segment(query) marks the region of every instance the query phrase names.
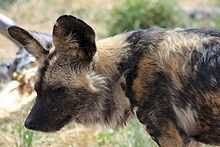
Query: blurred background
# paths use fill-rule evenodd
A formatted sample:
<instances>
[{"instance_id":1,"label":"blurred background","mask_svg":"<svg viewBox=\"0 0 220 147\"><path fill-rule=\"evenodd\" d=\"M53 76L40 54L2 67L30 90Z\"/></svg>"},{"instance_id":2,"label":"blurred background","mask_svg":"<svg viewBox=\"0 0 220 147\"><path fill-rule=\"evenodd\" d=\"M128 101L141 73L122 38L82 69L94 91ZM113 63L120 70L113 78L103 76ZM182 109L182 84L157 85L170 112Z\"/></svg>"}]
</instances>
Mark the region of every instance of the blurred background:
<instances>
[{"instance_id":1,"label":"blurred background","mask_svg":"<svg viewBox=\"0 0 220 147\"><path fill-rule=\"evenodd\" d=\"M32 89L36 67L33 58L28 55L23 51L22 47L13 43L4 32L5 26L2 29L2 24L6 25L17 24L29 30L43 32L51 34L54 23L59 16L65 14L70 14L78 17L82 19L92 26L96 32L97 39L101 39L110 36L123 32L141 28L144 29L155 26L170 28L181 28L212 27L220 30L220 0L140 0L51 0L0 0L0 146L31 147L47 147L45 146L62 147L70 146L77 147L152 147L156 147L156 145L136 120L128 124L126 128L121 128L116 130L86 127L72 123L57 133L51 133L47 134L39 132L33 132L24 128L23 123L31 107L35 94ZM14 20L9 22L8 18Z\"/></svg>"}]
</instances>

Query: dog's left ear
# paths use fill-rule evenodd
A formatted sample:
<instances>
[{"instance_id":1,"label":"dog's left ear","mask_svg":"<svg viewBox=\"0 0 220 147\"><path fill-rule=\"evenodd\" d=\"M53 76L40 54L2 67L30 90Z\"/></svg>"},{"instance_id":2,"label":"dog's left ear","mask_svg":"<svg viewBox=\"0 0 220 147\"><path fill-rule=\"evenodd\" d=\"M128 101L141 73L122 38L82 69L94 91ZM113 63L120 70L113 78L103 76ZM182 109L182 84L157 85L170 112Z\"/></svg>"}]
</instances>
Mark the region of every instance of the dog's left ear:
<instances>
[{"instance_id":1,"label":"dog's left ear","mask_svg":"<svg viewBox=\"0 0 220 147\"><path fill-rule=\"evenodd\" d=\"M18 42L22 45L23 45L26 50L35 57L36 57L37 61L41 63L47 56L49 52L49 50L52 46L52 39L51 35L46 34L37 32L34 32L28 31L20 27L16 26L12 26L8 28L8 32L10 35L12 37Z\"/></svg>"},{"instance_id":2,"label":"dog's left ear","mask_svg":"<svg viewBox=\"0 0 220 147\"><path fill-rule=\"evenodd\" d=\"M74 17L70 15L64 15L60 17L59 17L56 22L53 29L53 41L56 48L58 52L66 53L70 50L71 50L77 54L76 58L78 58L79 53L80 54L80 58L84 60L85 59L92 60L93 57L96 51L95 37L95 33L93 29L91 27L81 20Z\"/></svg>"}]
</instances>

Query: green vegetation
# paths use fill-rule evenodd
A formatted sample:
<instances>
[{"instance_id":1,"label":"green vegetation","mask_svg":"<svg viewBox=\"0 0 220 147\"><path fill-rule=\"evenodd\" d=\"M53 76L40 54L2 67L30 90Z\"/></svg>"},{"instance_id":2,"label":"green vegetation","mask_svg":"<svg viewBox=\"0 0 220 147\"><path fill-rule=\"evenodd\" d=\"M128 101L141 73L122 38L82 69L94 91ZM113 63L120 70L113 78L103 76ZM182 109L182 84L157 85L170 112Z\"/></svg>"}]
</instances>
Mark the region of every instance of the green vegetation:
<instances>
[{"instance_id":1,"label":"green vegetation","mask_svg":"<svg viewBox=\"0 0 220 147\"><path fill-rule=\"evenodd\" d=\"M149 135L147 135L143 128L142 128L138 122L128 124L125 128L122 129L122 128L115 131L113 130L107 129L103 131L98 134L98 145L101 146L105 146L122 147L144 147L142 146L149 147L155 147L157 146L155 142L151 139Z\"/></svg>"},{"instance_id":2,"label":"green vegetation","mask_svg":"<svg viewBox=\"0 0 220 147\"><path fill-rule=\"evenodd\" d=\"M180 8L177 0L162 1L160 0L124 0L122 4L120 5L115 5L112 10L111 16L108 21L109 23L109 33L112 35L125 31L128 31L136 29L144 28L148 28L157 25L155 26L166 27L177 27L175 26L183 27L185 26L187 22L187 18L182 12Z\"/></svg>"},{"instance_id":3,"label":"green vegetation","mask_svg":"<svg viewBox=\"0 0 220 147\"><path fill-rule=\"evenodd\" d=\"M214 18L214 27L220 29L220 17L218 16Z\"/></svg>"},{"instance_id":4,"label":"green vegetation","mask_svg":"<svg viewBox=\"0 0 220 147\"><path fill-rule=\"evenodd\" d=\"M16 1L17 0L0 0L0 8L4 8Z\"/></svg>"},{"instance_id":5,"label":"green vegetation","mask_svg":"<svg viewBox=\"0 0 220 147\"><path fill-rule=\"evenodd\" d=\"M136 29L144 29L156 26L168 28L183 27L181 28L200 27L209 27L220 28L220 21L219 16L215 16L211 17L196 19L191 18L183 12L179 4L179 0L171 0L167 1L157 0L125 0L120 4L114 5L110 12L106 18L106 22L108 30L108 35L114 35L119 33ZM206 1L207 5L214 6L219 6L220 2L216 0L210 2Z\"/></svg>"},{"instance_id":6,"label":"green vegetation","mask_svg":"<svg viewBox=\"0 0 220 147\"><path fill-rule=\"evenodd\" d=\"M19 139L22 139L20 141L23 147L30 147L32 145L32 141L34 136L32 135L34 135L33 131L32 131L25 129L24 128L23 124L24 123L20 124L18 129L19 135ZM16 147L18 147L19 146L17 141L16 143Z\"/></svg>"},{"instance_id":7,"label":"green vegetation","mask_svg":"<svg viewBox=\"0 0 220 147\"><path fill-rule=\"evenodd\" d=\"M213 16L211 17L203 18L199 19L195 18L196 19L191 19L190 23L186 26L189 27L191 27L196 28L201 27L205 28L203 27L208 27L208 28L210 27L218 29L220 29L220 20L219 16Z\"/></svg>"}]
</instances>

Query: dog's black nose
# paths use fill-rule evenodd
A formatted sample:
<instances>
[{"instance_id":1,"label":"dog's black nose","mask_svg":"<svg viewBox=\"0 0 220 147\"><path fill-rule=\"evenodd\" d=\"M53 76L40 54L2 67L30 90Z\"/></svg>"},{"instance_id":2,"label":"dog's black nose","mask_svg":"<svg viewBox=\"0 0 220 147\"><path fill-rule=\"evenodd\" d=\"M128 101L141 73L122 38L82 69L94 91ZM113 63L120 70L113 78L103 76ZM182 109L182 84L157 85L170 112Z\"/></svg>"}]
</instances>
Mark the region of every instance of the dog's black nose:
<instances>
[{"instance_id":1,"label":"dog's black nose","mask_svg":"<svg viewBox=\"0 0 220 147\"><path fill-rule=\"evenodd\" d=\"M36 128L36 123L32 120L34 119L27 118L29 119L26 119L24 126L28 129L33 130Z\"/></svg>"}]
</instances>

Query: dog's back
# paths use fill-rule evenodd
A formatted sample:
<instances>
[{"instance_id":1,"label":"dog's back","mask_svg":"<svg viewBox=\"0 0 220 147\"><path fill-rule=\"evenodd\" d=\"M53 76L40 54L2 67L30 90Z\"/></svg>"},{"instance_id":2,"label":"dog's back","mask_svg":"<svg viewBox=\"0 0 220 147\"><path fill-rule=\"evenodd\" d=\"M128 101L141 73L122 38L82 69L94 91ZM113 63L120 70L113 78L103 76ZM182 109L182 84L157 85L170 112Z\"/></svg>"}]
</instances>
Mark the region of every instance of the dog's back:
<instances>
[{"instance_id":1,"label":"dog's back","mask_svg":"<svg viewBox=\"0 0 220 147\"><path fill-rule=\"evenodd\" d=\"M150 31L143 31L142 37L139 41L139 45L141 44L143 52L141 57L136 62L137 64L127 75L131 77L128 81L131 86L127 91L128 97L132 98L133 104L138 107L137 114L138 119L143 123L150 134L161 146L171 146L188 144L191 138L197 141L216 145L220 145L220 61L220 32L215 30L205 29L177 30L160 30L159 32L157 28Z\"/></svg>"}]
</instances>

